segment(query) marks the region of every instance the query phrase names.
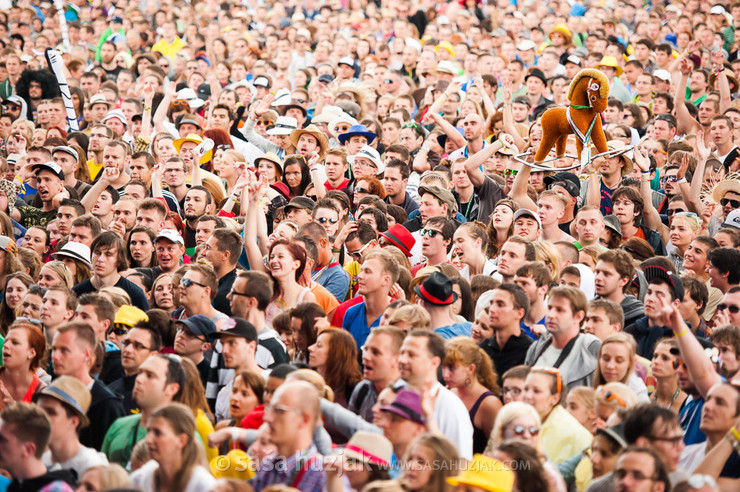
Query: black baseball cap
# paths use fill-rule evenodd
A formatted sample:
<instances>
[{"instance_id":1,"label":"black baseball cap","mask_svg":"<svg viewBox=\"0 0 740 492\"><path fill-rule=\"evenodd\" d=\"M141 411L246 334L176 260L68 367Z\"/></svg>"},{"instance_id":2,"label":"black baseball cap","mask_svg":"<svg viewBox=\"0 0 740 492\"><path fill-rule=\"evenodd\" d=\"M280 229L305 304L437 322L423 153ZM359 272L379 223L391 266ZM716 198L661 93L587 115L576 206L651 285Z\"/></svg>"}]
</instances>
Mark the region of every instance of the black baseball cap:
<instances>
[{"instance_id":1,"label":"black baseball cap","mask_svg":"<svg viewBox=\"0 0 740 492\"><path fill-rule=\"evenodd\" d=\"M549 190L553 185L558 185L567 190L569 194L573 197L579 196L581 187L580 179L574 173L566 172L559 172L555 174L544 178L544 182Z\"/></svg>"},{"instance_id":2,"label":"black baseball cap","mask_svg":"<svg viewBox=\"0 0 740 492\"><path fill-rule=\"evenodd\" d=\"M257 329L249 322L242 318L234 317L227 320L223 325L220 330L214 333L211 337L219 338L223 335L227 335L244 338L248 341L258 341Z\"/></svg>"},{"instance_id":3,"label":"black baseball cap","mask_svg":"<svg viewBox=\"0 0 740 492\"><path fill-rule=\"evenodd\" d=\"M194 336L202 336L207 338L217 333L217 328L211 319L204 315L195 315L186 319L177 321L176 325L184 325Z\"/></svg>"},{"instance_id":4,"label":"black baseball cap","mask_svg":"<svg viewBox=\"0 0 740 492\"><path fill-rule=\"evenodd\" d=\"M669 286L673 289L675 298L683 301L685 289L679 276L674 273L670 272L664 268L656 265L651 265L644 268L643 272L648 284L653 283L654 280L662 280L668 283Z\"/></svg>"}]
</instances>

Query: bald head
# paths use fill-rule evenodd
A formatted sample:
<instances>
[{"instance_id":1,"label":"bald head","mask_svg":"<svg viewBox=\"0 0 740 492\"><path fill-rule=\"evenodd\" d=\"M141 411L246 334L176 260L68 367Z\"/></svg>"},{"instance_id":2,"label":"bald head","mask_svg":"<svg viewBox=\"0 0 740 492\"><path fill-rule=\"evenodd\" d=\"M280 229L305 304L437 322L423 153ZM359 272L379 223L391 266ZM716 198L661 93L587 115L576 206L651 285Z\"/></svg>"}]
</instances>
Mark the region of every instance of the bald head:
<instances>
[{"instance_id":1,"label":"bald head","mask_svg":"<svg viewBox=\"0 0 740 492\"><path fill-rule=\"evenodd\" d=\"M318 422L320 414L320 402L318 390L308 382L302 381L287 381L277 389L271 401L299 410L302 413L309 415L314 428Z\"/></svg>"}]
</instances>

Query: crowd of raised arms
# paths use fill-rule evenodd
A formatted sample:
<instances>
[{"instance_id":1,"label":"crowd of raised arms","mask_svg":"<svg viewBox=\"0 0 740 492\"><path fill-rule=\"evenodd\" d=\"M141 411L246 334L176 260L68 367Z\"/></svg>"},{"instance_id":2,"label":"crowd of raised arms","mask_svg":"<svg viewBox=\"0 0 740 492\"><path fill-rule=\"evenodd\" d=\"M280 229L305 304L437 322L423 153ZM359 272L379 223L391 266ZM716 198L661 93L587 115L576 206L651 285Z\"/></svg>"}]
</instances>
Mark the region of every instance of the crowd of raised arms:
<instances>
[{"instance_id":1,"label":"crowd of raised arms","mask_svg":"<svg viewBox=\"0 0 740 492\"><path fill-rule=\"evenodd\" d=\"M740 1L434 0L0 0L0 491L291 492L737 492L740 488L740 34ZM575 131L552 148L557 132ZM565 121L556 129L549 114ZM588 113L588 132L578 126Z\"/></svg>"}]
</instances>

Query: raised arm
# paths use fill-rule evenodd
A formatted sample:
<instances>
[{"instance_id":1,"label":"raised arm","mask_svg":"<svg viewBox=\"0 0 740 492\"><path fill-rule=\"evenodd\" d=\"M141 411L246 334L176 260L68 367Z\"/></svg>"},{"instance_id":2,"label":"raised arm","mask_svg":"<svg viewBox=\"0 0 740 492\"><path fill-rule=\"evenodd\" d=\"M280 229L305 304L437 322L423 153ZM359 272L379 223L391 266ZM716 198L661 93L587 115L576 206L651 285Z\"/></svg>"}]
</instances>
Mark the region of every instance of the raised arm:
<instances>
[{"instance_id":1,"label":"raised arm","mask_svg":"<svg viewBox=\"0 0 740 492\"><path fill-rule=\"evenodd\" d=\"M448 139L452 140L459 148L464 146L468 143L465 139L457 130L454 126L436 112L427 112L428 118L426 119L432 121L441 128L443 132L447 135Z\"/></svg>"},{"instance_id":2,"label":"raised arm","mask_svg":"<svg viewBox=\"0 0 740 492\"><path fill-rule=\"evenodd\" d=\"M176 95L176 82L170 82L165 89L164 96L155 113L153 118L154 128L157 133L162 132L167 132L163 125L163 123L166 118L167 112L170 104Z\"/></svg>"},{"instance_id":3,"label":"raised arm","mask_svg":"<svg viewBox=\"0 0 740 492\"><path fill-rule=\"evenodd\" d=\"M86 194L81 198L81 203L85 209L86 213L90 213L98 199L100 195L110 183L115 181L119 176L119 172L118 168L109 167L103 169L98 180Z\"/></svg>"},{"instance_id":4,"label":"raised arm","mask_svg":"<svg viewBox=\"0 0 740 492\"><path fill-rule=\"evenodd\" d=\"M502 87L504 102L502 107L503 117L503 129L514 138L516 146L523 150L527 148L527 143L519 134L514 123L512 108L512 93L511 82L507 80L503 82L503 87Z\"/></svg>"},{"instance_id":5,"label":"raised arm","mask_svg":"<svg viewBox=\"0 0 740 492\"><path fill-rule=\"evenodd\" d=\"M488 145L467 159L464 165L472 184L476 187L482 186L485 180L485 174L479 169L492 155L503 147L501 140L506 141L508 139L509 144L513 147L513 138L507 135L502 135L501 139L494 142L490 145Z\"/></svg>"},{"instance_id":6,"label":"raised arm","mask_svg":"<svg viewBox=\"0 0 740 492\"><path fill-rule=\"evenodd\" d=\"M701 130L697 133L696 144L697 164L690 185L687 191L687 183L679 183L682 196L689 210L695 212L700 216L704 215L706 206L700 198L701 190L704 178L704 174L707 160L711 153L710 149L705 146L704 134ZM680 181L685 178L686 170L684 170L683 162L678 172L677 177Z\"/></svg>"},{"instance_id":7,"label":"raised arm","mask_svg":"<svg viewBox=\"0 0 740 492\"><path fill-rule=\"evenodd\" d=\"M242 199L242 203L246 205L245 236L244 241L244 245L250 267L252 270L267 272L267 269L264 264L262 254L257 243L257 220L260 207L260 199L263 189L267 184L264 176L259 182L253 183L243 188Z\"/></svg>"},{"instance_id":8,"label":"raised arm","mask_svg":"<svg viewBox=\"0 0 740 492\"><path fill-rule=\"evenodd\" d=\"M140 135L146 138L150 138L152 135L152 113L151 115L153 101L154 91L152 87L150 90L144 90L143 97L142 124L141 131Z\"/></svg>"},{"instance_id":9,"label":"raised arm","mask_svg":"<svg viewBox=\"0 0 740 492\"><path fill-rule=\"evenodd\" d=\"M528 209L537 212L537 204L527 195L527 188L529 179L531 172L531 167L528 165L523 165L521 169L518 172L515 178L508 196L516 202L519 207Z\"/></svg>"},{"instance_id":10,"label":"raised arm","mask_svg":"<svg viewBox=\"0 0 740 492\"><path fill-rule=\"evenodd\" d=\"M661 300L662 306L659 321L661 325L671 327L678 342L682 358L697 389L702 397L706 398L709 391L714 385L722 381L711 361L706 355L702 346L698 341L689 327L687 326L677 308L671 303Z\"/></svg>"},{"instance_id":11,"label":"raised arm","mask_svg":"<svg viewBox=\"0 0 740 492\"><path fill-rule=\"evenodd\" d=\"M318 151L314 151L308 160L309 170L310 168L311 179L317 194L317 198L320 199L326 196L327 191L321 176L319 159L319 155Z\"/></svg>"},{"instance_id":12,"label":"raised arm","mask_svg":"<svg viewBox=\"0 0 740 492\"><path fill-rule=\"evenodd\" d=\"M676 114L678 126L678 131L683 134L690 133L693 129L695 125L694 120L685 105L685 93L689 75L691 71L691 62L685 58L679 62L679 68L681 75L674 97L674 106L676 110Z\"/></svg>"},{"instance_id":13,"label":"raised arm","mask_svg":"<svg viewBox=\"0 0 740 492\"><path fill-rule=\"evenodd\" d=\"M670 230L663 224L658 212L655 208L652 202L652 190L650 186L650 161L646 150L642 145L638 145L634 149L633 155L635 164L641 172L642 176L640 180L640 190L641 194L644 198L644 205L643 216L646 226L654 230L658 231L666 244L670 241Z\"/></svg>"},{"instance_id":14,"label":"raised arm","mask_svg":"<svg viewBox=\"0 0 740 492\"><path fill-rule=\"evenodd\" d=\"M728 77L725 71L724 60L724 56L722 50L717 50L712 53L712 69L715 74L719 87L720 99L719 103L720 107L720 113L723 114L730 107L732 102Z\"/></svg>"},{"instance_id":15,"label":"raised arm","mask_svg":"<svg viewBox=\"0 0 740 492\"><path fill-rule=\"evenodd\" d=\"M280 155L281 151L280 147L258 134L254 129L256 119L262 116L267 111L274 100L273 94L269 94L255 104L250 111L248 118L241 130L241 132L246 140L256 146L264 152L272 152Z\"/></svg>"}]
</instances>

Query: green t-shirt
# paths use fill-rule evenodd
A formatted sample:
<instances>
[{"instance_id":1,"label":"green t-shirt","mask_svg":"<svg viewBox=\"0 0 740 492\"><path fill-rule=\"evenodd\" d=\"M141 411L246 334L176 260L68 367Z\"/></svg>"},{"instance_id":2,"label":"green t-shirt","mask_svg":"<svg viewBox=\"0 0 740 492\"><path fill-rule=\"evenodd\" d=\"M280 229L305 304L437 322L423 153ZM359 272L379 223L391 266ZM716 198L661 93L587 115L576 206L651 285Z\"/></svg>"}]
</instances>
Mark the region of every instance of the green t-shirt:
<instances>
[{"instance_id":1,"label":"green t-shirt","mask_svg":"<svg viewBox=\"0 0 740 492\"><path fill-rule=\"evenodd\" d=\"M130 459L134 446L146 436L146 429L140 425L141 415L137 414L119 418L115 420L107 432L104 439L101 450L107 457L111 463L117 463L122 466L126 467Z\"/></svg>"}]
</instances>

